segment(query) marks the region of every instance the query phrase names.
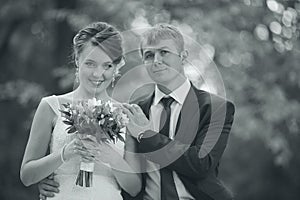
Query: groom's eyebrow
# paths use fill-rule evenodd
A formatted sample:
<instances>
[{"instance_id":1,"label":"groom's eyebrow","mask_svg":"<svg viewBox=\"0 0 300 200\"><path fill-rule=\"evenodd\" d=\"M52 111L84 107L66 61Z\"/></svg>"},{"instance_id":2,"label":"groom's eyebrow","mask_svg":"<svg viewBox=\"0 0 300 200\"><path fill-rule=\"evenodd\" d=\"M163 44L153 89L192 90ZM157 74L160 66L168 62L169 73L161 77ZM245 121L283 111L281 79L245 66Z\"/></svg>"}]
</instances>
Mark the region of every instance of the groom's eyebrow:
<instances>
[{"instance_id":1,"label":"groom's eyebrow","mask_svg":"<svg viewBox=\"0 0 300 200\"><path fill-rule=\"evenodd\" d=\"M171 49L167 46L162 46L164 47L157 48L160 49Z\"/></svg>"},{"instance_id":2,"label":"groom's eyebrow","mask_svg":"<svg viewBox=\"0 0 300 200\"><path fill-rule=\"evenodd\" d=\"M153 48L149 48L148 50L147 48L144 52L144 54L153 52L155 49Z\"/></svg>"},{"instance_id":3,"label":"groom's eyebrow","mask_svg":"<svg viewBox=\"0 0 300 200\"><path fill-rule=\"evenodd\" d=\"M144 53L151 52L156 51L154 50L159 50L166 49L170 50L171 49L167 46L162 46L164 47L154 48L149 48L144 51Z\"/></svg>"}]
</instances>

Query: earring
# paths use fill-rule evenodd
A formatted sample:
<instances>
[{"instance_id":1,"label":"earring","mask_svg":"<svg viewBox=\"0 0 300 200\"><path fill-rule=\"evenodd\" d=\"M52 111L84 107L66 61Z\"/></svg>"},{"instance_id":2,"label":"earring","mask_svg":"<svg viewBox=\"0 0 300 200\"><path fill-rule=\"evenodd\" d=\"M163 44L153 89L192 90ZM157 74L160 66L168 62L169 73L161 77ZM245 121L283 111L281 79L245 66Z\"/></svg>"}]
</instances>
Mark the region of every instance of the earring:
<instances>
[{"instance_id":1,"label":"earring","mask_svg":"<svg viewBox=\"0 0 300 200\"><path fill-rule=\"evenodd\" d=\"M114 71L112 78L112 87L114 87L115 77L115 73Z\"/></svg>"},{"instance_id":2,"label":"earring","mask_svg":"<svg viewBox=\"0 0 300 200\"><path fill-rule=\"evenodd\" d=\"M75 77L75 82L78 83L79 83L79 72L78 68L76 68Z\"/></svg>"}]
</instances>

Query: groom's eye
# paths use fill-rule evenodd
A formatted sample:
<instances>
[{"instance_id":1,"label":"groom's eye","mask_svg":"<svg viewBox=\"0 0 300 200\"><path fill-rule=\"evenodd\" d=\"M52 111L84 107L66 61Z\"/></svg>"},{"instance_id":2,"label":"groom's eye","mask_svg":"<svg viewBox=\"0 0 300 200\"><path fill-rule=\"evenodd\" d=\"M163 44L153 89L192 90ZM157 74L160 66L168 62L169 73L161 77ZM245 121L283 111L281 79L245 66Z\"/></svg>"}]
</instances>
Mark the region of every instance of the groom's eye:
<instances>
[{"instance_id":1,"label":"groom's eye","mask_svg":"<svg viewBox=\"0 0 300 200\"><path fill-rule=\"evenodd\" d=\"M161 50L160 53L161 56L164 56L168 54L170 52L166 50Z\"/></svg>"},{"instance_id":2,"label":"groom's eye","mask_svg":"<svg viewBox=\"0 0 300 200\"><path fill-rule=\"evenodd\" d=\"M146 53L144 57L145 60L149 60L154 58L154 53L149 53L151 52L147 53Z\"/></svg>"}]
</instances>

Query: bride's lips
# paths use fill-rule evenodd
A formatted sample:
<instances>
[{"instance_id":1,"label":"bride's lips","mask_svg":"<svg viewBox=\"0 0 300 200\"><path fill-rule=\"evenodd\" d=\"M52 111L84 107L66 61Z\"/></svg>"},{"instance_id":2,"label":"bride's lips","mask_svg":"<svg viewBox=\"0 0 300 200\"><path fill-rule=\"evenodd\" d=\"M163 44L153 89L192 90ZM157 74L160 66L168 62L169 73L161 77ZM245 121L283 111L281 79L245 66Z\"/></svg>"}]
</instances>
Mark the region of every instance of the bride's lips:
<instances>
[{"instance_id":1,"label":"bride's lips","mask_svg":"<svg viewBox=\"0 0 300 200\"><path fill-rule=\"evenodd\" d=\"M105 80L89 80L92 84L93 86L97 87L101 85L104 81Z\"/></svg>"}]
</instances>

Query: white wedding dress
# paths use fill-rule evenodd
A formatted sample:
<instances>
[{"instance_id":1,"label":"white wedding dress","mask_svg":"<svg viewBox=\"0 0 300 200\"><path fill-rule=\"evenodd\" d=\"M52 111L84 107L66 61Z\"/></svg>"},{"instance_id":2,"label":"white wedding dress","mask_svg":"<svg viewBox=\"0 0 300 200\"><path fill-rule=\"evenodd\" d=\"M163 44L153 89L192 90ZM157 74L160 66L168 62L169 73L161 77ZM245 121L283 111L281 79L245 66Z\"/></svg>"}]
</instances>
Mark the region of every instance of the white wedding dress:
<instances>
[{"instance_id":1,"label":"white wedding dress","mask_svg":"<svg viewBox=\"0 0 300 200\"><path fill-rule=\"evenodd\" d=\"M80 160L78 159L71 159L60 166L54 173L54 179L60 184L59 189L60 192L52 198L47 197L52 200L122 200L121 189L113 175L111 170L107 164L95 163L95 167L93 175L93 186L88 188L78 186L75 184L78 172L79 172ZM69 142L74 138L74 134L69 134L64 130L68 127L62 121L61 112L58 110L62 108L59 103L58 97L54 95L41 99L48 103L55 113L57 115L57 119L52 133L50 145L50 152L61 151L62 147ZM124 144L120 141L115 144L120 151L124 152Z\"/></svg>"}]
</instances>

